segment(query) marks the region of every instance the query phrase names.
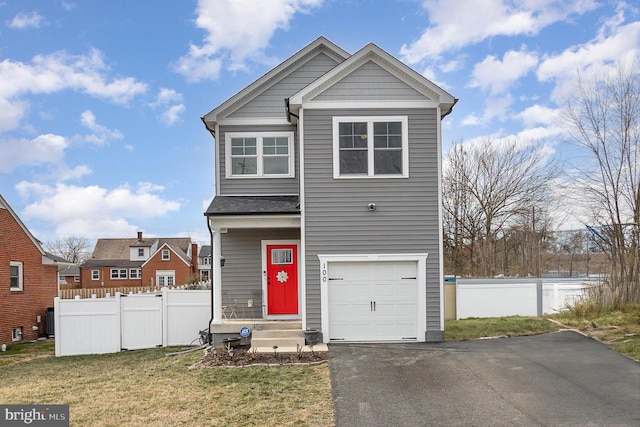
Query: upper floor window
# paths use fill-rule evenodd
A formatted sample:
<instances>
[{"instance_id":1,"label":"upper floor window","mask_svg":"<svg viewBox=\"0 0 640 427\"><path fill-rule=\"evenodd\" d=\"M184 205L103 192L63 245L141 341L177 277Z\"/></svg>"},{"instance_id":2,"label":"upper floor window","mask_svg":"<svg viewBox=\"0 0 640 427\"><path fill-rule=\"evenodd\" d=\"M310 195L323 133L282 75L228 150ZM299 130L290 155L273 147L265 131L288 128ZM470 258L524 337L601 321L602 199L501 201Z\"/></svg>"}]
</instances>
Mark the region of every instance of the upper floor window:
<instances>
[{"instance_id":1,"label":"upper floor window","mask_svg":"<svg viewBox=\"0 0 640 427\"><path fill-rule=\"evenodd\" d=\"M386 117L333 117L334 178L356 177L409 177L408 166L409 161L408 150L408 120L406 116L390 116Z\"/></svg>"},{"instance_id":2,"label":"upper floor window","mask_svg":"<svg viewBox=\"0 0 640 427\"><path fill-rule=\"evenodd\" d=\"M161 258L163 261L166 260L170 260L170 251L167 249L163 249L165 250L162 250Z\"/></svg>"},{"instance_id":3,"label":"upper floor window","mask_svg":"<svg viewBox=\"0 0 640 427\"><path fill-rule=\"evenodd\" d=\"M22 262L10 261L10 291L23 291L23 266Z\"/></svg>"},{"instance_id":4,"label":"upper floor window","mask_svg":"<svg viewBox=\"0 0 640 427\"><path fill-rule=\"evenodd\" d=\"M293 132L237 133L231 132L226 134L225 139L226 163L226 177L294 177Z\"/></svg>"},{"instance_id":5,"label":"upper floor window","mask_svg":"<svg viewBox=\"0 0 640 427\"><path fill-rule=\"evenodd\" d=\"M144 257L145 253L145 252L144 248L138 248L138 257Z\"/></svg>"},{"instance_id":6,"label":"upper floor window","mask_svg":"<svg viewBox=\"0 0 640 427\"><path fill-rule=\"evenodd\" d=\"M203 257L202 260L202 264L205 265L210 265L211 261L211 257L209 256L205 257Z\"/></svg>"}]
</instances>

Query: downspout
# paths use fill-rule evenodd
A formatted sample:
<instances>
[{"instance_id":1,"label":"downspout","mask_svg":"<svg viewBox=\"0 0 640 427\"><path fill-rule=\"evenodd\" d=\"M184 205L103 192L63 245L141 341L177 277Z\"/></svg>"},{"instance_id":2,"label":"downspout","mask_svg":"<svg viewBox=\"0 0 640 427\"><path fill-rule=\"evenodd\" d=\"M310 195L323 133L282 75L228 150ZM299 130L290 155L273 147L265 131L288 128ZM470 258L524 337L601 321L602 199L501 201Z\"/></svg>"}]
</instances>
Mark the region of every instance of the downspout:
<instances>
[{"instance_id":1,"label":"downspout","mask_svg":"<svg viewBox=\"0 0 640 427\"><path fill-rule=\"evenodd\" d=\"M292 116L296 118L297 119L299 119L299 116L291 112L290 107L290 103L289 98L285 98L284 100L285 104L287 121L291 123L292 122L291 119ZM206 127L206 122L205 125Z\"/></svg>"},{"instance_id":2,"label":"downspout","mask_svg":"<svg viewBox=\"0 0 640 427\"><path fill-rule=\"evenodd\" d=\"M211 305L210 314L211 316L209 321L207 331L208 329L207 338L207 344L213 344L213 339L211 331L211 324L214 319L214 295L213 270L214 266L213 253L213 230L211 229L209 216L206 217L207 223L207 227L209 231L210 235L211 258L210 267L210 280L211 286L210 299Z\"/></svg>"}]
</instances>

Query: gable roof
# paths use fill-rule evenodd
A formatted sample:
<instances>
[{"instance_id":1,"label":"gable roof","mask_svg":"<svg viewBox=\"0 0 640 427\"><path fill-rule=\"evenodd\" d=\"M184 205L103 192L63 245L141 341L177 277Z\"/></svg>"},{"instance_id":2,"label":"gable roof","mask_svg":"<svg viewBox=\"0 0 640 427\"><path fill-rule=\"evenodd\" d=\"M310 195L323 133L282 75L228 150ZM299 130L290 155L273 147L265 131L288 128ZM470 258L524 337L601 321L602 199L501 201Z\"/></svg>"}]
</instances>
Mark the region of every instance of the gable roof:
<instances>
[{"instance_id":1,"label":"gable roof","mask_svg":"<svg viewBox=\"0 0 640 427\"><path fill-rule=\"evenodd\" d=\"M210 126L214 125L222 119L241 107L279 81L284 77L320 53L323 53L331 57L338 62L342 62L350 55L341 48L323 37L320 37L315 40L275 67L233 96L206 114L201 118L208 130L213 131ZM284 98L283 100L283 110L284 108Z\"/></svg>"},{"instance_id":2,"label":"gable roof","mask_svg":"<svg viewBox=\"0 0 640 427\"><path fill-rule=\"evenodd\" d=\"M65 265L70 265L74 264L67 260L60 257L47 252L42 248L41 243L38 239L36 239L26 226L21 220L15 212L0 193L0 209L4 209L8 211L10 215L11 215L34 245L41 254L42 256L42 264L51 264L55 263Z\"/></svg>"},{"instance_id":3,"label":"gable roof","mask_svg":"<svg viewBox=\"0 0 640 427\"><path fill-rule=\"evenodd\" d=\"M130 247L142 247L140 241L136 238L102 238L97 240L94 250L89 260L129 260L130 256ZM191 242L191 238L155 238L155 239L145 239L143 247L151 247L152 254L156 249L166 243L170 244L184 252L188 252Z\"/></svg>"},{"instance_id":4,"label":"gable roof","mask_svg":"<svg viewBox=\"0 0 640 427\"><path fill-rule=\"evenodd\" d=\"M289 98L288 104L291 111L296 113L303 104L310 101L369 61L373 62L402 81L407 85L423 95L441 108L441 118L450 113L457 100L450 94L408 66L373 43L370 43L322 76ZM388 101L383 102L388 106Z\"/></svg>"},{"instance_id":5,"label":"gable roof","mask_svg":"<svg viewBox=\"0 0 640 427\"><path fill-rule=\"evenodd\" d=\"M146 265L149 262L157 255L166 248L168 249L181 259L186 265L191 266L191 261L188 256L181 248L174 244L165 241L162 245L159 245L158 249L153 253L151 255L143 264L142 262L142 266Z\"/></svg>"}]
</instances>

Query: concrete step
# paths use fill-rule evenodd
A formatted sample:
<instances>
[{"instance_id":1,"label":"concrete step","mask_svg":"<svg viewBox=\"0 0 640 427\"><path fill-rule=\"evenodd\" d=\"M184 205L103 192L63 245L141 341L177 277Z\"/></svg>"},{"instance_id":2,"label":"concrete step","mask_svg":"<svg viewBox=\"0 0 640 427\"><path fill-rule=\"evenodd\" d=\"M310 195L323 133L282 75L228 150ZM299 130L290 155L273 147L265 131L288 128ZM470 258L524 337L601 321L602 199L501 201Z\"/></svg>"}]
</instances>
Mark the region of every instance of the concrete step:
<instances>
[{"instance_id":1,"label":"concrete step","mask_svg":"<svg viewBox=\"0 0 640 427\"><path fill-rule=\"evenodd\" d=\"M252 333L252 338L295 338L304 337L302 330L286 329L285 330L279 329L268 329L264 330L254 330Z\"/></svg>"},{"instance_id":2,"label":"concrete step","mask_svg":"<svg viewBox=\"0 0 640 427\"><path fill-rule=\"evenodd\" d=\"M305 346L305 341L304 336L300 337L288 337L266 338L257 338L252 335L251 342L251 347L264 347L271 348L273 352L273 346L277 346L278 348L285 347L289 347L296 348L296 346Z\"/></svg>"},{"instance_id":3,"label":"concrete step","mask_svg":"<svg viewBox=\"0 0 640 427\"><path fill-rule=\"evenodd\" d=\"M302 330L302 321L265 321L255 320L253 329L254 331L277 330Z\"/></svg>"},{"instance_id":4,"label":"concrete step","mask_svg":"<svg viewBox=\"0 0 640 427\"><path fill-rule=\"evenodd\" d=\"M291 347L279 346L276 351L281 354L284 353L295 353L299 350L302 352L328 352L328 345L323 343L319 343L313 346L309 346L305 345L300 349L294 346ZM254 351L257 353L273 353L274 351L272 347L253 347L253 345L249 351Z\"/></svg>"}]
</instances>

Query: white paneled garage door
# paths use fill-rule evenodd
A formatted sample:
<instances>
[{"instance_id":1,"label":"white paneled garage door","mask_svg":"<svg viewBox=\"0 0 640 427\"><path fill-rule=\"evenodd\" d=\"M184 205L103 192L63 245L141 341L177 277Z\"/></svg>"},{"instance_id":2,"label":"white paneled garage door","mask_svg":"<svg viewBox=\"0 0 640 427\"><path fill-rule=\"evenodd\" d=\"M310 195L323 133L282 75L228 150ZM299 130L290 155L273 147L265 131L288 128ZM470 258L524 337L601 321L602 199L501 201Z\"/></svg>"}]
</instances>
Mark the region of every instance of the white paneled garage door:
<instances>
[{"instance_id":1,"label":"white paneled garage door","mask_svg":"<svg viewBox=\"0 0 640 427\"><path fill-rule=\"evenodd\" d=\"M328 273L329 340L352 341L416 340L418 321L418 296L417 261L367 261L343 262L328 262Z\"/></svg>"}]
</instances>

